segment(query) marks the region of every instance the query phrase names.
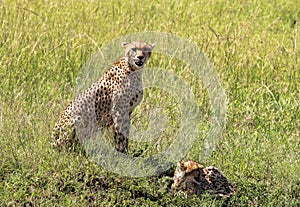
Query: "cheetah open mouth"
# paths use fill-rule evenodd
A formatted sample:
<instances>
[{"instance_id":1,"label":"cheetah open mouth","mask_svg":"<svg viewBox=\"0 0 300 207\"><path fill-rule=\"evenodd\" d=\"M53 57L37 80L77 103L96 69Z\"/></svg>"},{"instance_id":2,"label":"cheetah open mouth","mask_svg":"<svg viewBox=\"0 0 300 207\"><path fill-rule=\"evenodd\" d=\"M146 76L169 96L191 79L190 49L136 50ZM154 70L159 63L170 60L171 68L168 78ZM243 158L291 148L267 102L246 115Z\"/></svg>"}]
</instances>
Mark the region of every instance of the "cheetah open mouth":
<instances>
[{"instance_id":1,"label":"cheetah open mouth","mask_svg":"<svg viewBox=\"0 0 300 207\"><path fill-rule=\"evenodd\" d=\"M141 66L143 66L144 62L142 61L136 61L135 64L140 67Z\"/></svg>"}]
</instances>

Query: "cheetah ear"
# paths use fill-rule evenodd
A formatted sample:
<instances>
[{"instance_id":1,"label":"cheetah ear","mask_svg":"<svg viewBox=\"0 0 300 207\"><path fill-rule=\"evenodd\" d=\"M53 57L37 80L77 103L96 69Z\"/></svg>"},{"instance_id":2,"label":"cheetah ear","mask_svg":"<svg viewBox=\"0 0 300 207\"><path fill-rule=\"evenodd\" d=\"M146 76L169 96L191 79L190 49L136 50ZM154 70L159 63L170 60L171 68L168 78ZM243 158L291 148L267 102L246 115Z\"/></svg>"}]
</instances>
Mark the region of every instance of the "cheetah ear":
<instances>
[{"instance_id":1,"label":"cheetah ear","mask_svg":"<svg viewBox=\"0 0 300 207\"><path fill-rule=\"evenodd\" d=\"M128 43L126 42L122 42L121 44L123 48L126 48L128 45Z\"/></svg>"},{"instance_id":2,"label":"cheetah ear","mask_svg":"<svg viewBox=\"0 0 300 207\"><path fill-rule=\"evenodd\" d=\"M181 171L186 171L187 167L185 166L184 162L181 162L178 164Z\"/></svg>"},{"instance_id":3,"label":"cheetah ear","mask_svg":"<svg viewBox=\"0 0 300 207\"><path fill-rule=\"evenodd\" d=\"M153 49L155 46L155 44L150 44L151 49Z\"/></svg>"}]
</instances>

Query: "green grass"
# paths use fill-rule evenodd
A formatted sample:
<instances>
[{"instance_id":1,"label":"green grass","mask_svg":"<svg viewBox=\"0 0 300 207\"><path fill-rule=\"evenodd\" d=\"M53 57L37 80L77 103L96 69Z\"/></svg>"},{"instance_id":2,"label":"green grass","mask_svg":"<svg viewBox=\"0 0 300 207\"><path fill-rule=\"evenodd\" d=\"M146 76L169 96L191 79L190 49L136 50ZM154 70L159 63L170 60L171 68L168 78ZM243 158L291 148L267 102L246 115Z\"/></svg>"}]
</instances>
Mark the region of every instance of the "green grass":
<instances>
[{"instance_id":1,"label":"green grass","mask_svg":"<svg viewBox=\"0 0 300 207\"><path fill-rule=\"evenodd\" d=\"M24 205L47 206L85 206L89 205L108 206L219 206L228 204L228 206L300 206L300 62L299 58L300 30L300 1L247 1L243 2L217 1L140 1L15 1L0 1L0 159L0 206L20 206ZM49 144L50 131L59 115L73 97L73 89L81 67L101 46L120 36L143 31L155 31L176 34L197 44L213 63L220 76L228 99L227 123L222 139L216 150L205 164L217 166L235 186L237 193L228 201L207 195L199 197L190 197L183 193L171 195L168 190L171 182L169 177L127 178L108 172L83 155L76 153L57 152ZM143 151L146 155L156 153L166 148L171 143L178 126L178 108L172 98L163 96L161 91L148 89L142 104L134 114L134 122L141 127L147 127L148 108L162 107L167 116L168 128L162 138L148 144L130 143L132 153ZM199 126L204 134L208 131L210 114L208 96L200 81L181 63L168 57L154 53L147 66L167 68L188 82L197 99L201 113L204 118ZM196 144L185 158L197 160L201 146Z\"/></svg>"}]
</instances>

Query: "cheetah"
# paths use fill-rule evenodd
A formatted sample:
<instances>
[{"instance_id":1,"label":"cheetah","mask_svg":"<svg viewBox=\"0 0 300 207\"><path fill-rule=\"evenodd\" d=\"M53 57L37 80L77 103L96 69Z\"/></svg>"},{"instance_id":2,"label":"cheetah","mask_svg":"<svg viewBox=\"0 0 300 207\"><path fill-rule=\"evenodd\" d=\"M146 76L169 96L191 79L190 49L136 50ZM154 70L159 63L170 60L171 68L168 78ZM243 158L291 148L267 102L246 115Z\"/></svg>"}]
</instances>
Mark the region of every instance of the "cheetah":
<instances>
[{"instance_id":1,"label":"cheetah","mask_svg":"<svg viewBox=\"0 0 300 207\"><path fill-rule=\"evenodd\" d=\"M174 182L171 187L171 190L179 189L186 190L189 194L193 194L200 195L206 192L208 192L212 194L216 194L222 197L229 197L233 194L233 190L231 184L227 180L225 176L216 168L212 166L205 167L193 161L185 161L183 162L179 162L175 171L173 179Z\"/></svg>"},{"instance_id":2,"label":"cheetah","mask_svg":"<svg viewBox=\"0 0 300 207\"><path fill-rule=\"evenodd\" d=\"M150 57L155 44L148 44L142 41L136 41L131 43L122 43L122 46L125 51L125 56L121 58L110 67L107 71L103 73L101 77L87 89L76 97L66 108L63 112L59 120L56 122L51 135L53 143L52 144L60 148L65 147L68 149L74 149L75 143L79 143L78 135L87 139L100 128L112 128L114 135L114 148L118 151L126 154L128 150L128 139L130 127L130 117L132 112L142 100L143 94L142 75L144 66Z\"/></svg>"}]
</instances>

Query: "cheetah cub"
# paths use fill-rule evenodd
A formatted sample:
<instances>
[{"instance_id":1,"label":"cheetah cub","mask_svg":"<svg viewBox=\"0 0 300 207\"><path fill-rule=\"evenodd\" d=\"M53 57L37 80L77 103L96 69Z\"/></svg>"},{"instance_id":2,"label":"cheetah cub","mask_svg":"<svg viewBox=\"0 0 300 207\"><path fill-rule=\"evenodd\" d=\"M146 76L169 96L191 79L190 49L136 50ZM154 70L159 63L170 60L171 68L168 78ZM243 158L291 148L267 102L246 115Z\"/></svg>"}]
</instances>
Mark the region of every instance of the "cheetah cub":
<instances>
[{"instance_id":1,"label":"cheetah cub","mask_svg":"<svg viewBox=\"0 0 300 207\"><path fill-rule=\"evenodd\" d=\"M179 162L175 171L173 179L174 182L171 187L172 191L179 189L187 191L189 194L193 194L200 195L207 192L218 195L222 197L230 197L234 193L232 185L228 181L226 177L222 174L220 170L212 166L205 167L193 161L185 161L183 162Z\"/></svg>"}]
</instances>

